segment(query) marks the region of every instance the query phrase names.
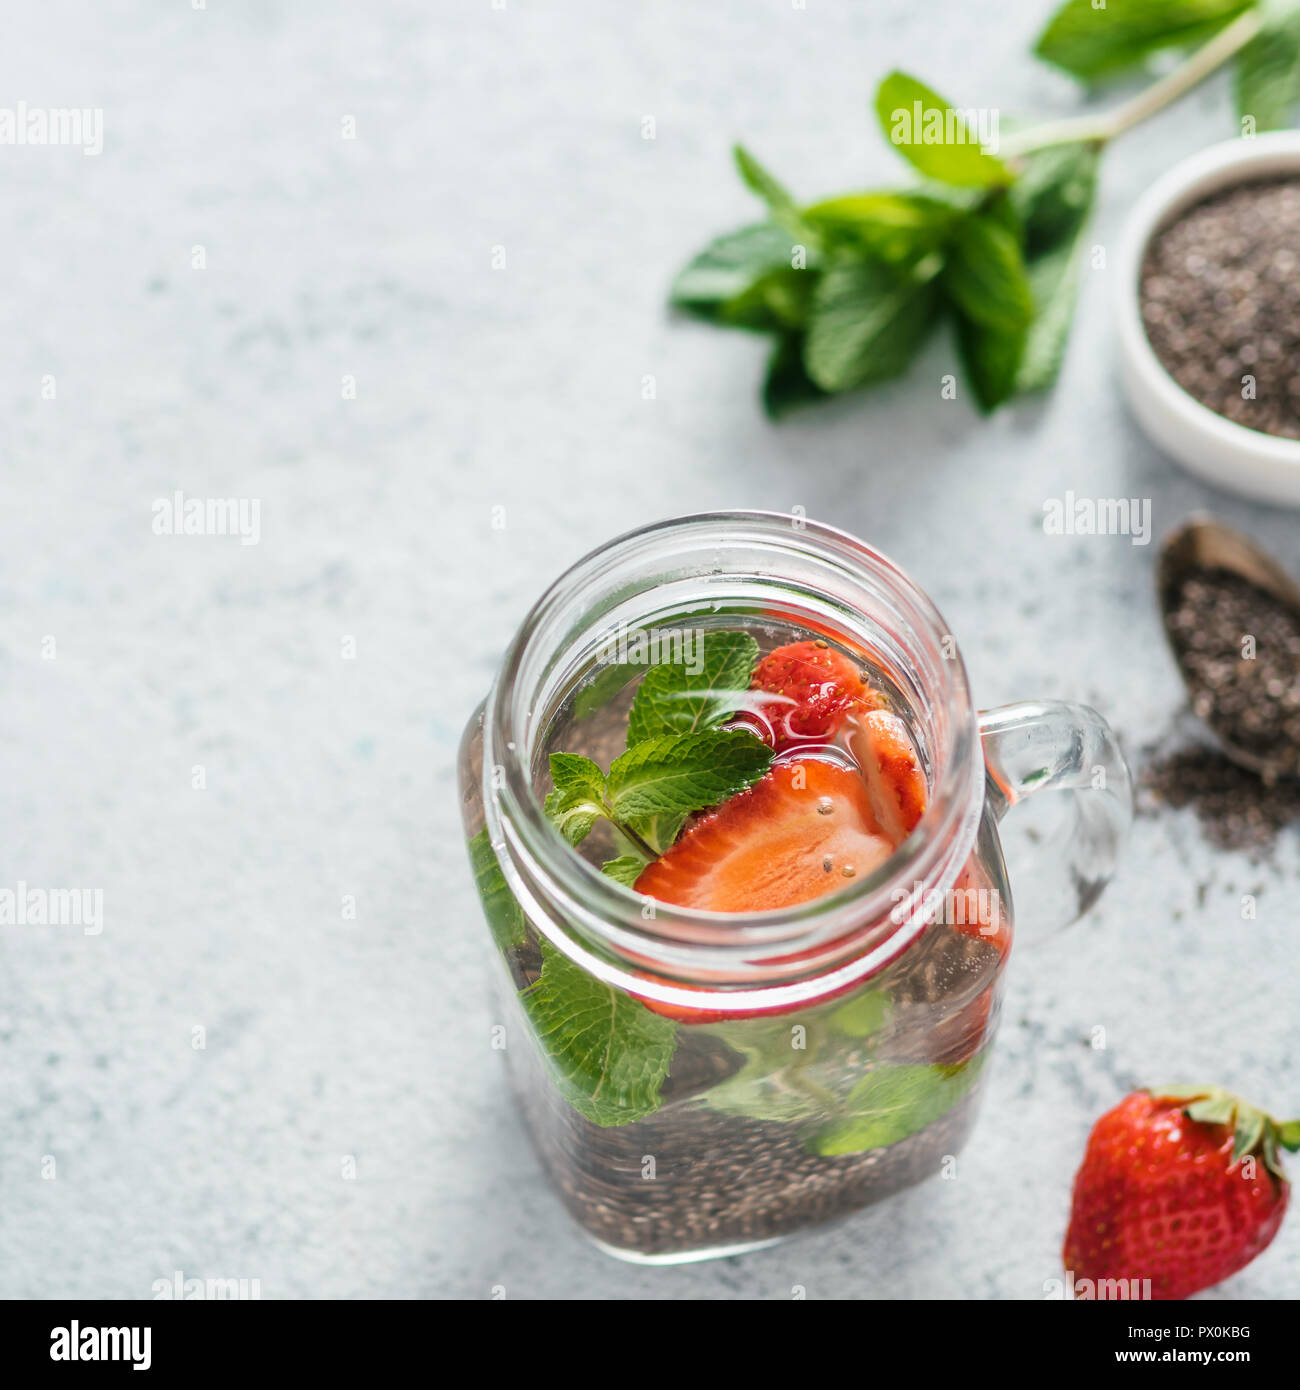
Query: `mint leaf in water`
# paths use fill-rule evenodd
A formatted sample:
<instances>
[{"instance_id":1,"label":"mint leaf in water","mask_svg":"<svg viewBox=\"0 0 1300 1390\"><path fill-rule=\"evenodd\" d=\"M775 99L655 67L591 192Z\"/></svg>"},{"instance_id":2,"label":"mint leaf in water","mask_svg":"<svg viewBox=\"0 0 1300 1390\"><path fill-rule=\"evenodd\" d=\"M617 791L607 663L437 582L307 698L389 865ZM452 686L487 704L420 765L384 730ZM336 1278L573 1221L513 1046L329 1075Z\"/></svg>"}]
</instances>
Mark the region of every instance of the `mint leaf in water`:
<instances>
[{"instance_id":1,"label":"mint leaf in water","mask_svg":"<svg viewBox=\"0 0 1300 1390\"><path fill-rule=\"evenodd\" d=\"M1156 51L1203 41L1250 6L1250 0L1108 0L1099 7L1095 0L1068 0L1057 11L1036 43L1035 52L1040 58L1087 82L1110 76L1141 63Z\"/></svg>"},{"instance_id":2,"label":"mint leaf in water","mask_svg":"<svg viewBox=\"0 0 1300 1390\"><path fill-rule=\"evenodd\" d=\"M947 184L971 187L989 187L1009 183L1015 177L1006 164L982 148L977 135L965 112L953 106L915 78L896 70L883 79L876 93L875 110L886 138L907 160L928 177Z\"/></svg>"},{"instance_id":3,"label":"mint leaf in water","mask_svg":"<svg viewBox=\"0 0 1300 1390\"><path fill-rule=\"evenodd\" d=\"M680 661L651 667L637 692L629 717L629 751L613 761L608 776L591 759L572 753L553 753L549 758L553 789L545 799L545 812L565 839L575 847L587 836L598 818L609 818L621 853L603 869L621 882L633 883L643 865L672 846L690 812L718 804L753 784L767 771L772 755L768 746L748 732L716 727L741 705L759 652L754 638L739 632L698 632L694 657L687 650Z\"/></svg>"},{"instance_id":4,"label":"mint leaf in water","mask_svg":"<svg viewBox=\"0 0 1300 1390\"><path fill-rule=\"evenodd\" d=\"M677 1026L627 995L601 982L543 940L541 977L520 996L558 1090L573 1108L594 1124L604 1127L624 1125L653 1113L661 1105L660 1090L670 1066L677 1039Z\"/></svg>"},{"instance_id":5,"label":"mint leaf in water","mask_svg":"<svg viewBox=\"0 0 1300 1390\"><path fill-rule=\"evenodd\" d=\"M832 266L823 276L815 294L804 349L804 366L811 381L824 391L837 392L900 375L907 368L933 324L937 298L933 280L939 264L937 256L932 264L924 262L915 271L901 272L881 261L845 261Z\"/></svg>"},{"instance_id":6,"label":"mint leaf in water","mask_svg":"<svg viewBox=\"0 0 1300 1390\"><path fill-rule=\"evenodd\" d=\"M490 929L499 949L503 951L523 944L525 940L525 920L523 912L513 895L503 874L489 838L488 832L485 828L467 842L475 883Z\"/></svg>"},{"instance_id":7,"label":"mint leaf in water","mask_svg":"<svg viewBox=\"0 0 1300 1390\"><path fill-rule=\"evenodd\" d=\"M892 1008L889 993L876 989L864 989L832 1011L827 1020L833 1030L845 1036L855 1038L866 1038L879 1032L889 1020Z\"/></svg>"},{"instance_id":8,"label":"mint leaf in water","mask_svg":"<svg viewBox=\"0 0 1300 1390\"><path fill-rule=\"evenodd\" d=\"M644 670L643 664L629 662L613 662L597 671L593 677L575 693L573 706L575 720L583 720L605 706L636 676Z\"/></svg>"},{"instance_id":9,"label":"mint leaf in water","mask_svg":"<svg viewBox=\"0 0 1300 1390\"><path fill-rule=\"evenodd\" d=\"M694 635L695 657L689 662L667 663L651 668L639 688L628 718L628 746L663 735L695 732L715 726L736 712L747 690L758 655L758 644L749 633L698 631Z\"/></svg>"},{"instance_id":10,"label":"mint leaf in water","mask_svg":"<svg viewBox=\"0 0 1300 1390\"><path fill-rule=\"evenodd\" d=\"M612 860L605 862L602 866L603 873L630 888L634 887L638 878L650 861L638 855L630 854L619 856Z\"/></svg>"},{"instance_id":11,"label":"mint leaf in water","mask_svg":"<svg viewBox=\"0 0 1300 1390\"><path fill-rule=\"evenodd\" d=\"M910 1065L882 1066L868 1073L852 1090L845 1105L846 1114L820 1129L809 1142L809 1149L820 1156L832 1156L891 1146L939 1119L969 1092L984 1062L982 1056L957 1067Z\"/></svg>"},{"instance_id":12,"label":"mint leaf in water","mask_svg":"<svg viewBox=\"0 0 1300 1390\"><path fill-rule=\"evenodd\" d=\"M766 773L772 757L771 748L745 730L718 730L659 737L640 742L612 763L608 778L608 800L616 820L630 822L661 816L683 815L714 805L746 789Z\"/></svg>"},{"instance_id":13,"label":"mint leaf in water","mask_svg":"<svg viewBox=\"0 0 1300 1390\"><path fill-rule=\"evenodd\" d=\"M565 753L551 753L549 763L554 789L547 795L544 806L547 816L570 844L576 846L587 836L596 820L607 814L605 802L605 777L598 765L581 755Z\"/></svg>"},{"instance_id":14,"label":"mint leaf in water","mask_svg":"<svg viewBox=\"0 0 1300 1390\"><path fill-rule=\"evenodd\" d=\"M711 1087L702 1098L711 1109L733 1116L786 1123L819 1119L835 1106L835 1099L817 1081L809 1067L815 1059L815 1048L795 1046L797 1041L810 1042L800 1035L806 1026L797 1017L766 1020L750 1020L713 1026L707 1030L745 1059L741 1068L725 1080Z\"/></svg>"},{"instance_id":15,"label":"mint leaf in water","mask_svg":"<svg viewBox=\"0 0 1300 1390\"><path fill-rule=\"evenodd\" d=\"M1235 93L1238 110L1242 118L1253 120L1255 132L1286 128L1300 100L1300 4L1295 0L1263 0L1263 28L1239 55L1235 70Z\"/></svg>"}]
</instances>

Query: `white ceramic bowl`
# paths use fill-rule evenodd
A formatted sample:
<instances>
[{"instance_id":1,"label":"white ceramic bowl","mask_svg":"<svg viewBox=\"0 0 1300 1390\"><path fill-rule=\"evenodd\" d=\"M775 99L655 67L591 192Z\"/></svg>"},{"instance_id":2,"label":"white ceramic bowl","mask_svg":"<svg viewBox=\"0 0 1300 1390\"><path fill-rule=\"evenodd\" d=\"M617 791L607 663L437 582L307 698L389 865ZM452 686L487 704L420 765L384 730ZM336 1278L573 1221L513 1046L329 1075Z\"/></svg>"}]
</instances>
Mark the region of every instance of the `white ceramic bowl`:
<instances>
[{"instance_id":1,"label":"white ceramic bowl","mask_svg":"<svg viewBox=\"0 0 1300 1390\"><path fill-rule=\"evenodd\" d=\"M1177 164L1153 184L1134 207L1125 229L1119 256L1119 340L1121 379L1132 409L1153 442L1206 482L1264 501L1300 507L1300 441L1278 438L1232 422L1201 404L1178 385L1155 356L1141 321L1138 277L1150 237L1176 218L1184 209L1229 186L1242 182L1300 173L1300 131L1290 130L1217 144Z\"/></svg>"}]
</instances>

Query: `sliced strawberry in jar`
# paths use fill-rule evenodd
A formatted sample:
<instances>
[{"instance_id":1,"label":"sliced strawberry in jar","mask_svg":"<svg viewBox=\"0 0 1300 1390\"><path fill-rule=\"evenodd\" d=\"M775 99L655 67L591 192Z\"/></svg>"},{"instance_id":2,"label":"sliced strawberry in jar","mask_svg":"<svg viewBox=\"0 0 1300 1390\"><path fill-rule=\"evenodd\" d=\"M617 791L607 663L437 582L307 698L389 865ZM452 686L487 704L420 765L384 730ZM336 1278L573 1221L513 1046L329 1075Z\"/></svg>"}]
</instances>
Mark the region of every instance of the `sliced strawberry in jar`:
<instances>
[{"instance_id":1,"label":"sliced strawberry in jar","mask_svg":"<svg viewBox=\"0 0 1300 1390\"><path fill-rule=\"evenodd\" d=\"M872 872L893 852L894 844L878 825L863 781L855 770L810 757L801 762L777 764L757 784L701 818L661 858L647 867L635 883L636 891L661 901L684 907L727 912L746 912L783 908L828 894Z\"/></svg>"},{"instance_id":2,"label":"sliced strawberry in jar","mask_svg":"<svg viewBox=\"0 0 1300 1390\"><path fill-rule=\"evenodd\" d=\"M848 745L866 780L875 817L882 830L898 845L915 829L927 808L928 788L915 748L903 721L889 710L877 709L855 716L850 725Z\"/></svg>"},{"instance_id":3,"label":"sliced strawberry in jar","mask_svg":"<svg viewBox=\"0 0 1300 1390\"><path fill-rule=\"evenodd\" d=\"M883 695L868 684L864 672L842 653L820 639L799 641L776 648L759 662L751 682L756 707L738 718L749 725L778 751L813 740L825 740L836 734L850 714L878 708L884 703Z\"/></svg>"}]
</instances>

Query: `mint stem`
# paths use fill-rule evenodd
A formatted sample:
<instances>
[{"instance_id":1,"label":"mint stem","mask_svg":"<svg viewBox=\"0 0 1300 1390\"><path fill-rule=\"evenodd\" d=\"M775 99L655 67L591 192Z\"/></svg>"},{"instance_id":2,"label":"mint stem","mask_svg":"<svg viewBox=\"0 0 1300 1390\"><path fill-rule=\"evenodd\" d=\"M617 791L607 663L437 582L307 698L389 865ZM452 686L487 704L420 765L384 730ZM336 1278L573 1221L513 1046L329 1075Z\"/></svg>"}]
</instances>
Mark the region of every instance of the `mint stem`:
<instances>
[{"instance_id":1,"label":"mint stem","mask_svg":"<svg viewBox=\"0 0 1300 1390\"><path fill-rule=\"evenodd\" d=\"M618 832L625 837L648 862L653 862L660 857L658 851L654 850L646 841L629 826L618 819L608 802L602 802L604 813Z\"/></svg>"},{"instance_id":2,"label":"mint stem","mask_svg":"<svg viewBox=\"0 0 1300 1390\"><path fill-rule=\"evenodd\" d=\"M1053 121L1028 129L1001 142L998 152L1002 157L1012 158L1053 146L1070 143L1091 143L1103 145L1125 133L1184 95L1237 53L1259 33L1263 22L1257 6L1244 12L1180 66L1131 99L1103 116L1084 116Z\"/></svg>"}]
</instances>

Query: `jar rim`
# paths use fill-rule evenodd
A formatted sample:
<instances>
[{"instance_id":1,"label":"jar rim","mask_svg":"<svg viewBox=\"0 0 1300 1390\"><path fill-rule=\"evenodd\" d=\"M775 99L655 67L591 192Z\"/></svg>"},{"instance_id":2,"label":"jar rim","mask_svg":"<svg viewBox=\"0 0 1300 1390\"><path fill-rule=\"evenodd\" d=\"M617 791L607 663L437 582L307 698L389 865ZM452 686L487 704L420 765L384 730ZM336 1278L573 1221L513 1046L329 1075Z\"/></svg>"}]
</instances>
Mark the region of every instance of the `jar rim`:
<instances>
[{"instance_id":1,"label":"jar rim","mask_svg":"<svg viewBox=\"0 0 1300 1390\"><path fill-rule=\"evenodd\" d=\"M843 530L785 512L733 511L672 517L628 531L582 557L550 585L521 622L487 698L483 723L483 800L490 839L512 891L552 943L607 982L625 985L633 963L637 994L672 1004L704 1005L697 982L684 989L672 979L708 980L733 1007L737 989L758 989L774 1009L874 973L905 950L928 924L926 909L935 888L950 889L974 842L983 803L983 768L974 708L963 662L934 603L902 569L880 552ZM534 791L533 753L550 715L537 719L532 698L521 698L521 682L538 645L556 641L547 625L563 619L572 595L609 580L628 558L733 543L742 535L752 543L812 558L890 595L910 628L907 639L942 652L942 661L930 664L941 688L927 686L926 695L941 703L950 745L936 763L927 807L916 828L878 869L834 892L789 908L726 913L655 902L650 920L642 914L648 899L599 871L556 833Z\"/></svg>"}]
</instances>

